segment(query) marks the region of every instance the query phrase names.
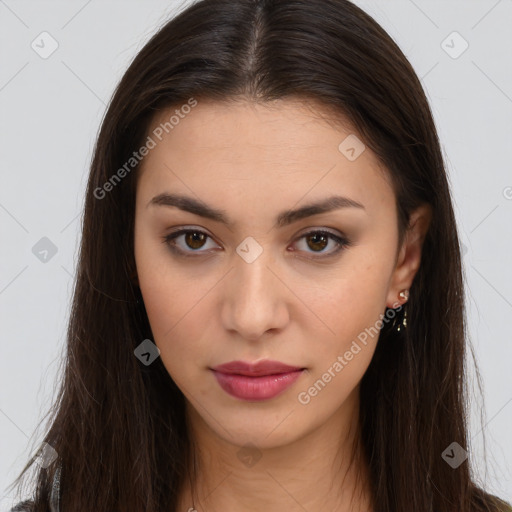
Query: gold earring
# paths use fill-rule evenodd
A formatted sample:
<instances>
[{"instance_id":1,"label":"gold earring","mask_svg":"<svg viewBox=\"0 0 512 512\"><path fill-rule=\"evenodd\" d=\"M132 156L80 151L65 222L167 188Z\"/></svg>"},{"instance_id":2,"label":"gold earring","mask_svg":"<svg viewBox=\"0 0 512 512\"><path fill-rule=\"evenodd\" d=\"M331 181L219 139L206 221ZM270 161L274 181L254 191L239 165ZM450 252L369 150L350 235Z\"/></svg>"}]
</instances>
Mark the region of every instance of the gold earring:
<instances>
[{"instance_id":1,"label":"gold earring","mask_svg":"<svg viewBox=\"0 0 512 512\"><path fill-rule=\"evenodd\" d=\"M405 301L407 301L409 297L409 291L407 289L403 289L405 290L400 291L399 296L401 299L405 299Z\"/></svg>"},{"instance_id":2,"label":"gold earring","mask_svg":"<svg viewBox=\"0 0 512 512\"><path fill-rule=\"evenodd\" d=\"M405 300L403 307L404 309L404 313L403 317L402 322L398 324L397 331L398 332L402 331L401 330L402 324L405 329L407 326L407 312L405 308L405 301L406 303L409 297L409 290L405 289L398 294L400 298Z\"/></svg>"}]
</instances>

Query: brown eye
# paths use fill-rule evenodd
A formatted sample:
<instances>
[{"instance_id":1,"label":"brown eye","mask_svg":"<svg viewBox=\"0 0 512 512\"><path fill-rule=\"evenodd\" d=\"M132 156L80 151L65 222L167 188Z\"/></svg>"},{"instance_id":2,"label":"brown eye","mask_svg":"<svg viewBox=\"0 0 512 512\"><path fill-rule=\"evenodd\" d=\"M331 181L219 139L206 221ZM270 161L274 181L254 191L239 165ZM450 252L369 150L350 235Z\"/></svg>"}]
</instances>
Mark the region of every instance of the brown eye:
<instances>
[{"instance_id":1,"label":"brown eye","mask_svg":"<svg viewBox=\"0 0 512 512\"><path fill-rule=\"evenodd\" d=\"M319 234L308 235L306 239L307 239L308 247L309 247L315 251L321 251L327 246L328 242L328 237L321 233Z\"/></svg>"},{"instance_id":2,"label":"brown eye","mask_svg":"<svg viewBox=\"0 0 512 512\"><path fill-rule=\"evenodd\" d=\"M178 255L189 256L196 256L195 252L198 256L209 251L203 249L209 249L216 246L215 243L212 247L208 247L208 239L212 239L209 235L197 229L183 229L163 237L163 242L167 244L170 249Z\"/></svg>"},{"instance_id":3,"label":"brown eye","mask_svg":"<svg viewBox=\"0 0 512 512\"><path fill-rule=\"evenodd\" d=\"M208 236L201 232L189 231L184 236L184 240L188 247L194 249L198 249L202 247Z\"/></svg>"},{"instance_id":4,"label":"brown eye","mask_svg":"<svg viewBox=\"0 0 512 512\"><path fill-rule=\"evenodd\" d=\"M211 252L203 249L218 248L209 235L202 231L195 229L183 229L163 237L163 242L175 253L180 256L189 256L194 257ZM350 246L350 241L346 238L327 231L317 230L304 234L297 240L302 243L305 241L305 247L299 248L300 252L305 252L311 254L318 253L314 258L319 258L333 256L346 247ZM324 250L330 245L330 241L335 246L330 250ZM208 239L215 245L208 247Z\"/></svg>"},{"instance_id":5,"label":"brown eye","mask_svg":"<svg viewBox=\"0 0 512 512\"><path fill-rule=\"evenodd\" d=\"M299 237L298 242L300 251L312 254L316 253L319 255L312 258L319 258L333 256L346 247L350 246L350 241L346 237L338 235L328 231L322 230L318 230L316 231L311 231ZM330 250L325 250L330 244L330 242L333 242L333 248Z\"/></svg>"}]
</instances>

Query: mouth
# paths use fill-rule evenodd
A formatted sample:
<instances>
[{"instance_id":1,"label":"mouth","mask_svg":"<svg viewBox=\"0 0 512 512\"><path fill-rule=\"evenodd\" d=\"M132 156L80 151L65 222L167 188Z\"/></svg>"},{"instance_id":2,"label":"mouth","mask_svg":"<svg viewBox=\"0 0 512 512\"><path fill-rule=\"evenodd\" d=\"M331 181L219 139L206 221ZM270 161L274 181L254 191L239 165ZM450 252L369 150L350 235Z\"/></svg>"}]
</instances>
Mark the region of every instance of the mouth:
<instances>
[{"instance_id":1,"label":"mouth","mask_svg":"<svg viewBox=\"0 0 512 512\"><path fill-rule=\"evenodd\" d=\"M213 373L218 383L223 390L230 395L241 400L252 401L261 401L270 399L282 393L292 385L304 372L305 368L297 367L284 364L277 361L262 361L258 363L248 363L241 361L234 361L210 369Z\"/></svg>"},{"instance_id":2,"label":"mouth","mask_svg":"<svg viewBox=\"0 0 512 512\"><path fill-rule=\"evenodd\" d=\"M266 360L256 362L234 361L226 363L213 367L212 370L226 374L234 374L255 377L283 374L303 370L303 368L286 364L279 361Z\"/></svg>"}]
</instances>

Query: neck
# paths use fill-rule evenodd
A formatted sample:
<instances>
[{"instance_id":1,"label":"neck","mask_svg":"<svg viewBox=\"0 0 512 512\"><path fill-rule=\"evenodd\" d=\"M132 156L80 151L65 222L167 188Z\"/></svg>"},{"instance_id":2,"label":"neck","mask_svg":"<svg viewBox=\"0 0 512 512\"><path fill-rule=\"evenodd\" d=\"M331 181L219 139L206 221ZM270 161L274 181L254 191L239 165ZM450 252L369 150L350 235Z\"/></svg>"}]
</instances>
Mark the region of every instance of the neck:
<instances>
[{"instance_id":1,"label":"neck","mask_svg":"<svg viewBox=\"0 0 512 512\"><path fill-rule=\"evenodd\" d=\"M187 420L190 426L192 450L189 465L195 468L190 481L186 481L180 492L178 512L213 512L217 511L232 512L243 510L247 512L280 512L284 509L303 512L308 511L330 510L338 512L368 512L372 510L369 488L369 470L361 447L358 414L346 415L358 411L358 392L355 392L331 418L319 428L285 445L271 446L260 449L250 442L235 444L219 437L204 422L194 409L187 404ZM343 420L351 416L350 422Z\"/></svg>"}]
</instances>

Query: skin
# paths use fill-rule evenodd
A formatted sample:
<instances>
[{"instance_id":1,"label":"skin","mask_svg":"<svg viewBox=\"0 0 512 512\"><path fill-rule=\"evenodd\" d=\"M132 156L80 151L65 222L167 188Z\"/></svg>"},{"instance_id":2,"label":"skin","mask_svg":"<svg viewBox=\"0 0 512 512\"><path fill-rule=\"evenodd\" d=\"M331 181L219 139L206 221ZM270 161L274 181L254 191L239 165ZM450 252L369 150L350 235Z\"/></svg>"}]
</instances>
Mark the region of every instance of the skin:
<instances>
[{"instance_id":1,"label":"skin","mask_svg":"<svg viewBox=\"0 0 512 512\"><path fill-rule=\"evenodd\" d=\"M348 135L357 133L346 120L334 122L331 114L318 105L288 98L263 105L242 101L223 103L202 100L143 160L137 184L135 230L135 256L138 279L155 342L165 367L187 398L187 415L199 455L199 471L194 502L187 483L180 492L180 510L217 511L374 510L369 495L367 463L357 449L353 465L348 464L358 434L359 385L374 352L379 336L370 336L357 354L307 404L299 403L298 394L307 391L352 345L359 334L377 323L388 308L400 305L399 291L409 289L420 264L422 244L432 215L427 204L412 213L410 230L399 248L395 196L385 171L368 147L352 162L337 147ZM278 396L262 402L238 400L222 390L209 368L233 360L256 361L270 359L307 369L293 385ZM304 218L284 227L276 227L277 213L334 195L342 195L364 204L364 209L347 207ZM147 205L153 197L164 192L186 194L224 212L234 224L226 225L171 206ZM163 241L166 235L183 226L209 235L199 242L182 235L173 242L192 257L177 256ZM347 237L351 243L336 253L337 241L327 237L324 245L303 235L314 228ZM250 264L235 251L246 237L254 237L263 252ZM155 116L150 130L171 117L174 108ZM240 458L241 447L255 458L250 466Z\"/></svg>"}]
</instances>

